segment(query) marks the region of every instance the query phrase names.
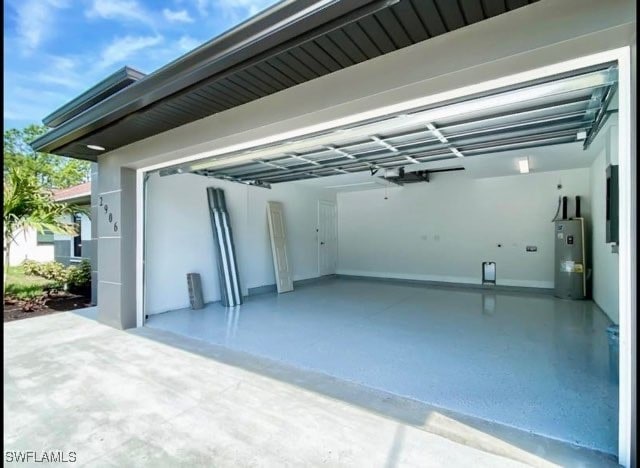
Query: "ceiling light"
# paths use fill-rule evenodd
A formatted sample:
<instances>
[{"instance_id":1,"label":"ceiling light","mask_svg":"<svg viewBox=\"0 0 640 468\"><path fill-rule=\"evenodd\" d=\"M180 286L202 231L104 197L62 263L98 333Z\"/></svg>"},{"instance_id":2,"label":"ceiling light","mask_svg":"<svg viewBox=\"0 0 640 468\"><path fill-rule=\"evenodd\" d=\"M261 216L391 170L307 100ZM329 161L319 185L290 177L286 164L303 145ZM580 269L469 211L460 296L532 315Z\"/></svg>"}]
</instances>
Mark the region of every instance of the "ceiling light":
<instances>
[{"instance_id":1,"label":"ceiling light","mask_svg":"<svg viewBox=\"0 0 640 468\"><path fill-rule=\"evenodd\" d=\"M521 159L523 160L519 160L518 165L519 163L519 170L521 174L529 173L529 166L528 159Z\"/></svg>"},{"instance_id":2,"label":"ceiling light","mask_svg":"<svg viewBox=\"0 0 640 468\"><path fill-rule=\"evenodd\" d=\"M101 146L92 144L90 144L86 145L87 148L98 151L105 151L105 148Z\"/></svg>"}]
</instances>

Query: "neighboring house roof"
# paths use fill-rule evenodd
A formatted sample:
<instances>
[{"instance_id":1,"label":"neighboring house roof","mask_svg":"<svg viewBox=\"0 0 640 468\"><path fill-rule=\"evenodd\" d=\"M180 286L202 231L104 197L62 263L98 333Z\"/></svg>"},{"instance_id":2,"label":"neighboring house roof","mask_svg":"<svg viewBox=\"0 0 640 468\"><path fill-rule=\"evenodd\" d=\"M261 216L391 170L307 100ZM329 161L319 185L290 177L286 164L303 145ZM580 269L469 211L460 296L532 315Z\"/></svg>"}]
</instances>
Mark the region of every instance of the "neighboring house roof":
<instances>
[{"instance_id":1,"label":"neighboring house roof","mask_svg":"<svg viewBox=\"0 0 640 468\"><path fill-rule=\"evenodd\" d=\"M85 109L79 113L56 111L46 120L60 125L32 143L33 148L40 151L95 161L102 150L91 149L87 145L96 145L109 151L316 78L529 4L538 0L467 0L463 2L408 0L284 0L153 73L139 79L99 102L88 105L81 97L66 106ZM90 90L84 94L95 97L99 93ZM56 115L63 115L62 119L51 119Z\"/></svg>"},{"instance_id":2,"label":"neighboring house roof","mask_svg":"<svg viewBox=\"0 0 640 468\"><path fill-rule=\"evenodd\" d=\"M58 202L75 203L79 203L90 202L91 194L91 182L88 182L63 189L53 190L53 199Z\"/></svg>"}]
</instances>

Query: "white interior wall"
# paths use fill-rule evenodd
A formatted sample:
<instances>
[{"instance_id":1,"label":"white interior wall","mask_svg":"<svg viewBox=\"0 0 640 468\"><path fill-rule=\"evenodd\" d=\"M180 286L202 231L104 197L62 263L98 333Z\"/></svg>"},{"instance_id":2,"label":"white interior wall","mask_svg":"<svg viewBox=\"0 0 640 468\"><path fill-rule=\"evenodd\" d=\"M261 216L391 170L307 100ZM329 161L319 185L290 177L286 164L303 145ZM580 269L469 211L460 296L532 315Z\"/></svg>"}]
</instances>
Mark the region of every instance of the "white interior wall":
<instances>
[{"instance_id":1,"label":"white interior wall","mask_svg":"<svg viewBox=\"0 0 640 468\"><path fill-rule=\"evenodd\" d=\"M619 255L612 251L612 244L606 244L606 167L610 164L617 164L617 135L618 129L615 125L609 127L598 135L601 150L590 168L592 211L592 254L593 266L592 291L593 299L615 323L619 322Z\"/></svg>"},{"instance_id":2,"label":"white interior wall","mask_svg":"<svg viewBox=\"0 0 640 468\"><path fill-rule=\"evenodd\" d=\"M185 274L195 272L201 275L205 303L220 300L217 267L205 188L213 186L223 188L230 215L242 289L244 294L251 288L275 284L272 257L266 217L267 200L283 202L288 241L288 247L294 281L318 276L317 245L317 205L319 199L335 201L335 195L328 191L292 184L276 185L270 190L188 174L161 177L156 173L149 176L147 188L145 269L146 273L145 313L152 314L189 306Z\"/></svg>"},{"instance_id":3,"label":"white interior wall","mask_svg":"<svg viewBox=\"0 0 640 468\"><path fill-rule=\"evenodd\" d=\"M338 272L343 274L466 283L481 283L481 265L483 261L496 261L497 285L552 288L554 280L554 241L552 220L560 195L582 196L585 215L589 209L589 168L488 178L474 179L462 172L434 174L430 183L415 184L388 190L388 199L384 200L385 190L371 190L338 194L339 258ZM538 249L536 253L525 252L526 245L535 245ZM556 189L560 181L562 190Z\"/></svg>"}]
</instances>

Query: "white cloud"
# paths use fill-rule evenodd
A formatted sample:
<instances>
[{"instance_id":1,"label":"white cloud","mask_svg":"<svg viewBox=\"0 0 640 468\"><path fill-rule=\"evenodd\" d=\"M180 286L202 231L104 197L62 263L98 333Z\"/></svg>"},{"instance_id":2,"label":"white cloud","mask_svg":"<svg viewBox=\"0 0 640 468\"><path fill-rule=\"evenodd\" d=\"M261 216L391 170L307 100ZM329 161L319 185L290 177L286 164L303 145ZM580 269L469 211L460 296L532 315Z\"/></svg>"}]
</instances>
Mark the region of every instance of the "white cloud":
<instances>
[{"instance_id":1,"label":"white cloud","mask_svg":"<svg viewBox=\"0 0 640 468\"><path fill-rule=\"evenodd\" d=\"M190 36L186 35L180 38L177 43L179 51L183 53L190 51L194 49L199 46L202 42Z\"/></svg>"},{"instance_id":2,"label":"white cloud","mask_svg":"<svg viewBox=\"0 0 640 468\"><path fill-rule=\"evenodd\" d=\"M7 94L5 89L4 118L6 123L7 119L13 120L23 124L38 122L45 116L68 100L68 95L55 91L48 91L40 89L36 93L32 87L15 86L11 88L11 92Z\"/></svg>"},{"instance_id":3,"label":"white cloud","mask_svg":"<svg viewBox=\"0 0 640 468\"><path fill-rule=\"evenodd\" d=\"M47 58L49 62L52 66L55 71L69 71L74 69L77 63L72 58L63 56L59 56L49 55Z\"/></svg>"},{"instance_id":4,"label":"white cloud","mask_svg":"<svg viewBox=\"0 0 640 468\"><path fill-rule=\"evenodd\" d=\"M246 15L247 17L255 15L276 2L273 0L216 0L216 5L217 5L224 10L233 10L240 14Z\"/></svg>"},{"instance_id":5,"label":"white cloud","mask_svg":"<svg viewBox=\"0 0 640 468\"><path fill-rule=\"evenodd\" d=\"M75 58L66 56L46 55L47 68L41 72L34 76L34 80L39 83L52 84L65 87L73 90L82 88L84 84L82 78L83 74L76 73L78 64Z\"/></svg>"},{"instance_id":6,"label":"white cloud","mask_svg":"<svg viewBox=\"0 0 640 468\"><path fill-rule=\"evenodd\" d=\"M196 6L201 15L206 15L207 13L208 0L196 0Z\"/></svg>"},{"instance_id":7,"label":"white cloud","mask_svg":"<svg viewBox=\"0 0 640 468\"><path fill-rule=\"evenodd\" d=\"M195 0L198 11L203 15L208 15L210 7L217 14L234 23L238 23L250 17L255 15L269 6L277 2L275 0Z\"/></svg>"},{"instance_id":8,"label":"white cloud","mask_svg":"<svg viewBox=\"0 0 640 468\"><path fill-rule=\"evenodd\" d=\"M162 11L164 17L170 22L187 23L192 23L194 20L189 14L186 9L178 10L173 10L166 8Z\"/></svg>"},{"instance_id":9,"label":"white cloud","mask_svg":"<svg viewBox=\"0 0 640 468\"><path fill-rule=\"evenodd\" d=\"M137 21L148 24L152 24L151 16L134 0L93 0L91 8L86 11L86 16L90 18L99 18L113 20L124 20Z\"/></svg>"},{"instance_id":10,"label":"white cloud","mask_svg":"<svg viewBox=\"0 0 640 468\"><path fill-rule=\"evenodd\" d=\"M51 32L55 21L55 10L65 8L68 4L66 0L26 0L15 5L16 21L16 33L20 43L23 48L23 52L28 54L34 51Z\"/></svg>"},{"instance_id":11,"label":"white cloud","mask_svg":"<svg viewBox=\"0 0 640 468\"><path fill-rule=\"evenodd\" d=\"M159 35L153 36L128 36L116 38L101 52L100 59L98 63L98 68L102 69L110 67L115 64L121 63L123 66L125 60L143 50L154 46L162 42L163 37Z\"/></svg>"}]
</instances>

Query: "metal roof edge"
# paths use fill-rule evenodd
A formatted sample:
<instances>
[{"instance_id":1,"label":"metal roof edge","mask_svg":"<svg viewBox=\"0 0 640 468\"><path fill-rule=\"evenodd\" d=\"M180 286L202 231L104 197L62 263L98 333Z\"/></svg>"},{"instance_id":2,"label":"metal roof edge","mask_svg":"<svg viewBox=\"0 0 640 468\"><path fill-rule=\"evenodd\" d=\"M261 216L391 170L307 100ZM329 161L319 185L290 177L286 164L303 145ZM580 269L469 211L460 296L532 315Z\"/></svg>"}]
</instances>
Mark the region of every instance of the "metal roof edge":
<instances>
[{"instance_id":1,"label":"metal roof edge","mask_svg":"<svg viewBox=\"0 0 640 468\"><path fill-rule=\"evenodd\" d=\"M117 93L110 96L48 132L31 143L32 148L37 151L50 152L145 107L210 77L308 32L329 22L336 20L349 13L373 4L385 7L399 0L352 0L345 2L338 0L283 0L259 14L186 54Z\"/></svg>"},{"instance_id":2,"label":"metal roof edge","mask_svg":"<svg viewBox=\"0 0 640 468\"><path fill-rule=\"evenodd\" d=\"M42 120L45 125L49 127L56 127L71 119L85 110L93 106L111 95L145 77L145 74L128 66L124 66L78 96L54 111Z\"/></svg>"}]
</instances>

